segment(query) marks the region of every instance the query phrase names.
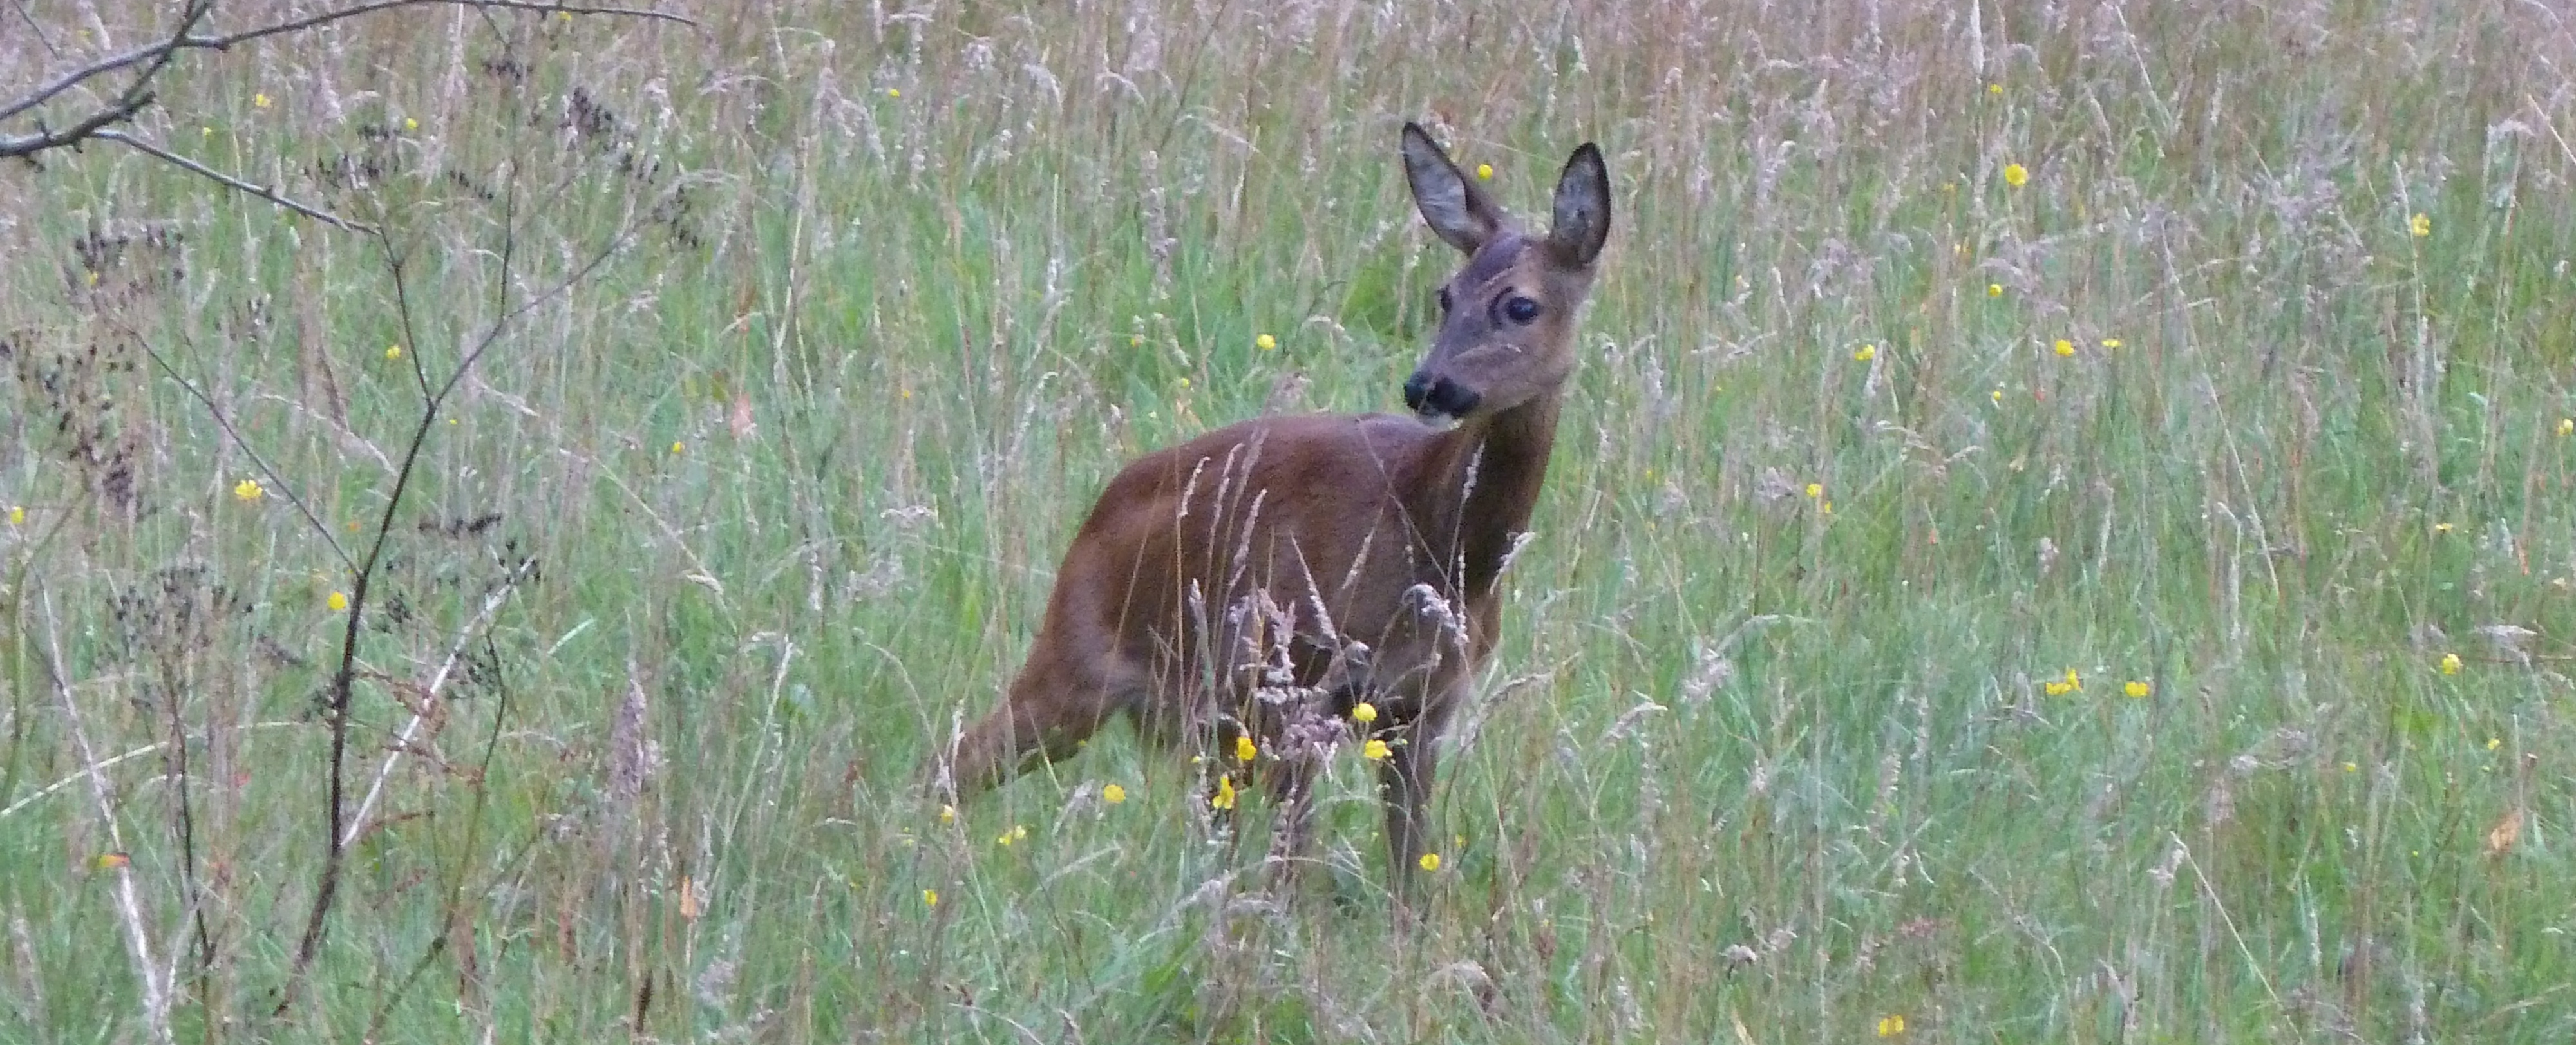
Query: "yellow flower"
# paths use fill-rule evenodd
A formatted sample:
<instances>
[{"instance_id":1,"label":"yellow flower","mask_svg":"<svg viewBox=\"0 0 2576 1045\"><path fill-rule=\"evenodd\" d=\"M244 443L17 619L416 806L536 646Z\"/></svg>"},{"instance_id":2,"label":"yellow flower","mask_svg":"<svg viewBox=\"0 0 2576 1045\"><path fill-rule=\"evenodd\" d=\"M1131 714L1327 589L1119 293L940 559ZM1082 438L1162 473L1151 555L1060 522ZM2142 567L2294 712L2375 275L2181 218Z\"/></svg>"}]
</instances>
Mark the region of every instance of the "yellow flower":
<instances>
[{"instance_id":1,"label":"yellow flower","mask_svg":"<svg viewBox=\"0 0 2576 1045\"><path fill-rule=\"evenodd\" d=\"M418 121L414 118L406 117L404 121L404 127L407 132L416 132L418 129Z\"/></svg>"},{"instance_id":2,"label":"yellow flower","mask_svg":"<svg viewBox=\"0 0 2576 1045\"><path fill-rule=\"evenodd\" d=\"M2491 737L2488 741L2486 745L2487 750L2495 750L2501 746L2501 739L2496 737Z\"/></svg>"},{"instance_id":3,"label":"yellow flower","mask_svg":"<svg viewBox=\"0 0 2576 1045\"><path fill-rule=\"evenodd\" d=\"M951 825L956 821L957 809L952 805L943 804L940 808L938 815L939 822L943 825Z\"/></svg>"},{"instance_id":4,"label":"yellow flower","mask_svg":"<svg viewBox=\"0 0 2576 1045\"><path fill-rule=\"evenodd\" d=\"M2075 347L2070 339L2061 338L2055 340L2053 348L2056 354L2062 357L2072 357L2075 353Z\"/></svg>"},{"instance_id":5,"label":"yellow flower","mask_svg":"<svg viewBox=\"0 0 2576 1045\"><path fill-rule=\"evenodd\" d=\"M26 518L26 512L23 506L12 506L9 510L9 522L13 525L23 525Z\"/></svg>"},{"instance_id":6,"label":"yellow flower","mask_svg":"<svg viewBox=\"0 0 2576 1045\"><path fill-rule=\"evenodd\" d=\"M1391 750L1385 741L1377 739L1369 739L1363 747L1363 756L1370 760L1384 760L1391 757Z\"/></svg>"},{"instance_id":7,"label":"yellow flower","mask_svg":"<svg viewBox=\"0 0 2576 1045\"><path fill-rule=\"evenodd\" d=\"M675 455L679 455L683 453L685 448L684 442L676 441L671 446L670 452Z\"/></svg>"},{"instance_id":8,"label":"yellow flower","mask_svg":"<svg viewBox=\"0 0 2576 1045\"><path fill-rule=\"evenodd\" d=\"M2562 437L2576 435L2576 418L2563 418L2558 421L2556 428L2556 434Z\"/></svg>"},{"instance_id":9,"label":"yellow flower","mask_svg":"<svg viewBox=\"0 0 2576 1045\"><path fill-rule=\"evenodd\" d=\"M1867 362L1873 360L1877 350L1875 344L1865 344L1853 353L1853 360L1861 362Z\"/></svg>"},{"instance_id":10,"label":"yellow flower","mask_svg":"<svg viewBox=\"0 0 2576 1045\"><path fill-rule=\"evenodd\" d=\"M2341 764L2343 771L2349 773L2355 773L2359 770L2356 762L2347 761Z\"/></svg>"},{"instance_id":11,"label":"yellow flower","mask_svg":"<svg viewBox=\"0 0 2576 1045\"><path fill-rule=\"evenodd\" d=\"M2052 680L2044 683L2043 687L2045 694L2052 697L2065 695L2071 690L2064 682Z\"/></svg>"},{"instance_id":12,"label":"yellow flower","mask_svg":"<svg viewBox=\"0 0 2576 1045\"><path fill-rule=\"evenodd\" d=\"M2442 675L2455 675L2462 669L2462 661L2456 653L2450 653L2446 652L2439 662L2439 669Z\"/></svg>"},{"instance_id":13,"label":"yellow flower","mask_svg":"<svg viewBox=\"0 0 2576 1045\"><path fill-rule=\"evenodd\" d=\"M999 835L996 840L1000 846L1009 847L1016 841L1023 840L1028 836L1027 828L1023 825L1015 825L1012 829Z\"/></svg>"},{"instance_id":14,"label":"yellow flower","mask_svg":"<svg viewBox=\"0 0 2576 1045\"><path fill-rule=\"evenodd\" d=\"M2433 527L2434 532L2438 534L2448 534L2454 529L2454 525L2446 521L2437 523Z\"/></svg>"},{"instance_id":15,"label":"yellow flower","mask_svg":"<svg viewBox=\"0 0 2576 1045\"><path fill-rule=\"evenodd\" d=\"M1255 343L1257 348L1264 351L1274 350L1277 346L1276 340L1271 334L1263 333L1257 337Z\"/></svg>"},{"instance_id":16,"label":"yellow flower","mask_svg":"<svg viewBox=\"0 0 2576 1045\"><path fill-rule=\"evenodd\" d=\"M1476 174L1479 180L1490 180L1493 175L1493 168L1488 164L1479 164L1476 170Z\"/></svg>"},{"instance_id":17,"label":"yellow flower","mask_svg":"<svg viewBox=\"0 0 2576 1045\"><path fill-rule=\"evenodd\" d=\"M269 108L272 104L272 99L264 93L255 93L253 101L256 108L264 109Z\"/></svg>"},{"instance_id":18,"label":"yellow flower","mask_svg":"<svg viewBox=\"0 0 2576 1045\"><path fill-rule=\"evenodd\" d=\"M1377 709L1370 702L1359 702L1353 706L1350 712L1350 717L1353 721L1363 724L1373 723L1378 717Z\"/></svg>"},{"instance_id":19,"label":"yellow flower","mask_svg":"<svg viewBox=\"0 0 2576 1045\"><path fill-rule=\"evenodd\" d=\"M2029 175L2026 169L2020 163L2008 163L2003 171L2003 176L2009 187L2018 188L2023 186L2028 182Z\"/></svg>"},{"instance_id":20,"label":"yellow flower","mask_svg":"<svg viewBox=\"0 0 2576 1045\"><path fill-rule=\"evenodd\" d=\"M1233 810L1237 803L1237 794L1230 775L1221 775L1216 793L1209 798L1209 803L1212 808L1223 810Z\"/></svg>"},{"instance_id":21,"label":"yellow flower","mask_svg":"<svg viewBox=\"0 0 2576 1045\"><path fill-rule=\"evenodd\" d=\"M886 89L885 95L890 99L900 98L901 96L899 89L890 87Z\"/></svg>"},{"instance_id":22,"label":"yellow flower","mask_svg":"<svg viewBox=\"0 0 2576 1045\"><path fill-rule=\"evenodd\" d=\"M1238 735L1235 744L1235 756L1238 761L1250 762L1256 759L1259 752L1256 743L1247 735Z\"/></svg>"},{"instance_id":23,"label":"yellow flower","mask_svg":"<svg viewBox=\"0 0 2576 1045\"><path fill-rule=\"evenodd\" d=\"M2004 391L2002 387L1998 385L1990 394L1990 398L1996 405L2000 405Z\"/></svg>"},{"instance_id":24,"label":"yellow flower","mask_svg":"<svg viewBox=\"0 0 2576 1045\"><path fill-rule=\"evenodd\" d=\"M2126 695L2132 698L2145 698L2151 694L2151 687L2148 682L2140 680L2132 680L2127 682L2124 688Z\"/></svg>"},{"instance_id":25,"label":"yellow flower","mask_svg":"<svg viewBox=\"0 0 2576 1045\"><path fill-rule=\"evenodd\" d=\"M2000 97L2004 92L2004 86L1998 82L1988 84L1987 91L1990 96L1995 96Z\"/></svg>"},{"instance_id":26,"label":"yellow flower","mask_svg":"<svg viewBox=\"0 0 2576 1045\"><path fill-rule=\"evenodd\" d=\"M348 600L345 594L336 590L329 593L326 601L329 609L335 612L345 611L348 606Z\"/></svg>"},{"instance_id":27,"label":"yellow flower","mask_svg":"<svg viewBox=\"0 0 2576 1045\"><path fill-rule=\"evenodd\" d=\"M1112 783L1104 786L1101 792L1102 799L1105 803L1113 805L1123 803L1126 798L1126 793L1122 785Z\"/></svg>"},{"instance_id":28,"label":"yellow flower","mask_svg":"<svg viewBox=\"0 0 2576 1045\"><path fill-rule=\"evenodd\" d=\"M2069 691L2080 691L2082 687L2078 671L2071 667L2065 672L2064 682Z\"/></svg>"},{"instance_id":29,"label":"yellow flower","mask_svg":"<svg viewBox=\"0 0 2576 1045\"><path fill-rule=\"evenodd\" d=\"M1812 482L1805 487L1806 496L1812 499L1822 498L1823 488L1821 484Z\"/></svg>"},{"instance_id":30,"label":"yellow flower","mask_svg":"<svg viewBox=\"0 0 2576 1045\"><path fill-rule=\"evenodd\" d=\"M1426 872L1437 872L1441 865L1441 858L1438 853L1426 852L1420 856L1417 862L1419 867Z\"/></svg>"},{"instance_id":31,"label":"yellow flower","mask_svg":"<svg viewBox=\"0 0 2576 1045\"><path fill-rule=\"evenodd\" d=\"M2409 221L2409 228L2412 235L2418 238L2429 237L2431 230L2431 221L2427 215L2420 212L2413 215Z\"/></svg>"},{"instance_id":32,"label":"yellow flower","mask_svg":"<svg viewBox=\"0 0 2576 1045\"><path fill-rule=\"evenodd\" d=\"M1882 1038L1898 1036L1904 1032L1906 1025L1905 1019L1900 1015L1891 1014L1883 1017L1877 1023L1877 1035Z\"/></svg>"},{"instance_id":33,"label":"yellow flower","mask_svg":"<svg viewBox=\"0 0 2576 1045\"><path fill-rule=\"evenodd\" d=\"M400 344L392 344L384 351L384 358L390 361L399 360L403 353Z\"/></svg>"},{"instance_id":34,"label":"yellow flower","mask_svg":"<svg viewBox=\"0 0 2576 1045\"><path fill-rule=\"evenodd\" d=\"M925 906L935 908L940 902L939 894L936 889L925 888L922 892L922 898Z\"/></svg>"},{"instance_id":35,"label":"yellow flower","mask_svg":"<svg viewBox=\"0 0 2576 1045\"><path fill-rule=\"evenodd\" d=\"M246 478L237 483L233 490L234 496L245 503L257 502L265 494L262 486L255 480Z\"/></svg>"},{"instance_id":36,"label":"yellow flower","mask_svg":"<svg viewBox=\"0 0 2576 1045\"><path fill-rule=\"evenodd\" d=\"M2122 340L2117 338L2104 338L2100 343L2103 348L2108 349L2120 349L2123 345Z\"/></svg>"},{"instance_id":37,"label":"yellow flower","mask_svg":"<svg viewBox=\"0 0 2576 1045\"><path fill-rule=\"evenodd\" d=\"M2000 298L2004 292L2004 288L1998 283L1989 283L1986 289L1986 293L1989 298Z\"/></svg>"}]
</instances>

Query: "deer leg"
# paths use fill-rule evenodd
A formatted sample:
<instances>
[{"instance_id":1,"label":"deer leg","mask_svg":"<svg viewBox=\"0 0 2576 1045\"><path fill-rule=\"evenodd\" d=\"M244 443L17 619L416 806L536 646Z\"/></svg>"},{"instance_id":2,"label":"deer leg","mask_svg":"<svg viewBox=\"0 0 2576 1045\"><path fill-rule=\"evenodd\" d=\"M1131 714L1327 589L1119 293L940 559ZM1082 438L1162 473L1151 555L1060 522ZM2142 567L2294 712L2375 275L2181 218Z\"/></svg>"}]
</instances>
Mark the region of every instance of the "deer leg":
<instances>
[{"instance_id":1,"label":"deer leg","mask_svg":"<svg viewBox=\"0 0 2576 1045\"><path fill-rule=\"evenodd\" d=\"M1300 879L1311 846L1313 818L1313 768L1308 757L1294 753L1271 767L1271 792L1274 805L1275 826L1268 859L1270 884L1273 891L1282 894L1290 893Z\"/></svg>"},{"instance_id":2,"label":"deer leg","mask_svg":"<svg viewBox=\"0 0 2576 1045\"><path fill-rule=\"evenodd\" d=\"M1444 729L1451 710L1465 701L1469 682L1463 671L1452 678L1431 683L1420 715L1402 731L1407 735L1394 743L1380 770L1390 862L1390 887L1400 908L1409 902L1413 875L1427 854L1435 851L1436 841L1429 838L1428 800L1438 761L1436 742Z\"/></svg>"},{"instance_id":3,"label":"deer leg","mask_svg":"<svg viewBox=\"0 0 2576 1045\"><path fill-rule=\"evenodd\" d=\"M1406 742L1394 748L1380 769L1390 864L1390 882L1400 904L1410 893L1412 875L1424 852L1425 835L1428 830L1427 801L1438 759L1429 734L1417 728Z\"/></svg>"}]
</instances>

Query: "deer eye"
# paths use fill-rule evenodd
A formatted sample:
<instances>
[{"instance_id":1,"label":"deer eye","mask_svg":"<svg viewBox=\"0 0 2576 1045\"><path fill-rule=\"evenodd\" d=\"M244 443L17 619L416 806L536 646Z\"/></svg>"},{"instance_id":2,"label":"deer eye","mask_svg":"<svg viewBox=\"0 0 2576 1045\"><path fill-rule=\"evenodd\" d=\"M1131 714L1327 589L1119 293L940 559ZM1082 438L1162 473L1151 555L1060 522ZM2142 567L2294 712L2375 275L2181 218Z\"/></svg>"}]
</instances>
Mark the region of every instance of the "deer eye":
<instances>
[{"instance_id":1,"label":"deer eye","mask_svg":"<svg viewBox=\"0 0 2576 1045\"><path fill-rule=\"evenodd\" d=\"M1517 324L1526 325L1536 320L1542 311L1540 304L1529 297L1516 296L1506 301L1503 308L1505 317Z\"/></svg>"},{"instance_id":2,"label":"deer eye","mask_svg":"<svg viewBox=\"0 0 2576 1045\"><path fill-rule=\"evenodd\" d=\"M1452 294L1448 288L1442 286L1437 293L1437 303L1440 310L1444 315L1451 311L1453 303Z\"/></svg>"}]
</instances>

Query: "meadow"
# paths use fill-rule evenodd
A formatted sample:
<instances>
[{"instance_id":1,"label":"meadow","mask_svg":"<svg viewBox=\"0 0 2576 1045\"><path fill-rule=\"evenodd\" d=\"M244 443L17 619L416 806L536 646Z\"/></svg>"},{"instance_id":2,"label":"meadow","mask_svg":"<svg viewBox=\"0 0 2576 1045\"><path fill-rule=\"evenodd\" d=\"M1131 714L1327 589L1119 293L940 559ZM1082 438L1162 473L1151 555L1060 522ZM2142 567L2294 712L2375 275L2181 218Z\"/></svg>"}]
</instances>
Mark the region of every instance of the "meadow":
<instances>
[{"instance_id":1,"label":"meadow","mask_svg":"<svg viewBox=\"0 0 2576 1045\"><path fill-rule=\"evenodd\" d=\"M0 1041L2070 1041L2554 1041L2576 1035L2576 148L2576 17L2516 0L1556 3L781 1L667 4L694 25L612 14L421 6L180 57L127 132L342 221L332 225L106 140L6 165L0 206ZM1121 730L948 816L922 797L923 761L1017 669L1073 527L1125 459L1266 410L1397 410L1455 255L1421 227L1395 152L1402 123L1419 120L1533 221L1571 148L1601 144L1615 216L1533 541L1506 576L1504 643L1452 740L1433 802L1439 860L1411 924L1391 918L1371 773L1347 752L1323 784L1322 869L1289 896L1263 892L1261 803L1212 818L1200 769ZM0 101L169 28L167 6L35 0L6 14ZM270 22L315 5L263 0L216 7L214 26Z\"/></svg>"}]
</instances>

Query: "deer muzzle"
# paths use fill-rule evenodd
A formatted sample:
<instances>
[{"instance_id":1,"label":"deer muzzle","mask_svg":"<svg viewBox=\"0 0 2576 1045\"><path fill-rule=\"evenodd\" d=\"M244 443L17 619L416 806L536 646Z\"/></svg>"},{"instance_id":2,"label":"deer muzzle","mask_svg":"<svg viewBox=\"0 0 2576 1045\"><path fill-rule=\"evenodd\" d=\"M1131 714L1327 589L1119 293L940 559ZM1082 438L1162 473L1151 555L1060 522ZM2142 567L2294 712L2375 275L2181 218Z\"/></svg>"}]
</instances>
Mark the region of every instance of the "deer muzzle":
<instances>
[{"instance_id":1,"label":"deer muzzle","mask_svg":"<svg viewBox=\"0 0 2576 1045\"><path fill-rule=\"evenodd\" d=\"M1434 378L1424 372L1418 371L1409 378L1404 387L1405 400L1409 408L1427 419L1460 419L1471 413L1481 400L1481 395L1448 378Z\"/></svg>"}]
</instances>

